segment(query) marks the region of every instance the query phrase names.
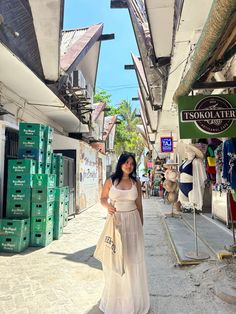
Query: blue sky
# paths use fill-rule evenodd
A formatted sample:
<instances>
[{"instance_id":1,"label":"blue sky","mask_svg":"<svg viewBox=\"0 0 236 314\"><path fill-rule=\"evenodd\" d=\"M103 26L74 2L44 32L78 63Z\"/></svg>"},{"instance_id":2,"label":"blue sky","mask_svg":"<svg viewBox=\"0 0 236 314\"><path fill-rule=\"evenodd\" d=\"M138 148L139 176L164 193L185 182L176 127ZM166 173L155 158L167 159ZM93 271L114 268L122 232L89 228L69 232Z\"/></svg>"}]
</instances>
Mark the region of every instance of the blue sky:
<instances>
[{"instance_id":1,"label":"blue sky","mask_svg":"<svg viewBox=\"0 0 236 314\"><path fill-rule=\"evenodd\" d=\"M135 108L137 106L137 102L132 102L131 98L137 96L137 92L138 84L134 70L124 70L124 64L132 64L132 60L130 54L132 52L137 55L139 55L128 11L127 9L110 9L110 0L65 0L64 19L64 29L67 29L83 27L99 23L104 23L104 27L103 34L115 33L115 39L113 40L102 42L99 65L97 77L96 87L107 90L112 96L112 104L115 105L120 102L121 99L125 99L130 101Z\"/></svg>"}]
</instances>

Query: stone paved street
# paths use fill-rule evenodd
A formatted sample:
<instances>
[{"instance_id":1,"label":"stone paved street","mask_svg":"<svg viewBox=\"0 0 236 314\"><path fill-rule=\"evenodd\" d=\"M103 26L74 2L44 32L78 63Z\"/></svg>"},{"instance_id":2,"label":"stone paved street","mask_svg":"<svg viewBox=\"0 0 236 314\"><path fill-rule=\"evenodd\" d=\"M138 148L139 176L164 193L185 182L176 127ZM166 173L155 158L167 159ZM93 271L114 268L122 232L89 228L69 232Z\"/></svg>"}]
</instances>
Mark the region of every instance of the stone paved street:
<instances>
[{"instance_id":1,"label":"stone paved street","mask_svg":"<svg viewBox=\"0 0 236 314\"><path fill-rule=\"evenodd\" d=\"M102 229L105 219L106 212L100 205L96 205L71 220L66 228L62 238L43 249L30 248L21 254L15 255L0 253L0 313L35 314L47 313L102 314L97 305L103 288L103 277L100 264L92 257L96 242ZM215 262L207 262L197 266L175 267L175 261L162 221L162 213L170 208L156 198L144 199L145 225L145 238L151 302L150 314L182 314L196 313L223 314L236 312L236 307L223 302L214 295L214 283L210 278L220 266Z\"/></svg>"}]
</instances>

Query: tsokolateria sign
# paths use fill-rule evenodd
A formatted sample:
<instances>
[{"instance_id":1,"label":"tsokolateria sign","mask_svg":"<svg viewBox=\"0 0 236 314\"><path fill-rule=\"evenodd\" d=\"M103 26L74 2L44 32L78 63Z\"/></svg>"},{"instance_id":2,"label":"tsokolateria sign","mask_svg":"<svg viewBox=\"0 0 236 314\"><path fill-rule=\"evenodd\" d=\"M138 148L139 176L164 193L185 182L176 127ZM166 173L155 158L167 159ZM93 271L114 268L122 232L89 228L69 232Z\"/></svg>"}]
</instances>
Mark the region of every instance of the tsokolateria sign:
<instances>
[{"instance_id":1,"label":"tsokolateria sign","mask_svg":"<svg viewBox=\"0 0 236 314\"><path fill-rule=\"evenodd\" d=\"M178 104L179 108L179 123L180 137L181 139L198 138L231 137L236 137L236 95L216 95L208 96L199 95L195 96L186 96L180 97Z\"/></svg>"}]
</instances>

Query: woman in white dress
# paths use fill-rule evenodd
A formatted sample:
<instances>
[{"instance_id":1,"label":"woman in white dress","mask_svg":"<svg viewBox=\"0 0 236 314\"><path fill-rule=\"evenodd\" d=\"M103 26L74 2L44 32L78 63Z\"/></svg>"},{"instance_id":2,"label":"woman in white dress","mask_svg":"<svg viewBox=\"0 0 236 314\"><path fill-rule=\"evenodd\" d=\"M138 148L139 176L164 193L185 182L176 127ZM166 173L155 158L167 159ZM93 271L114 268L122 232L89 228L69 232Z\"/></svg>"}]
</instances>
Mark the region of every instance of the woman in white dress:
<instances>
[{"instance_id":1,"label":"woman in white dress","mask_svg":"<svg viewBox=\"0 0 236 314\"><path fill-rule=\"evenodd\" d=\"M125 274L121 276L103 266L105 281L105 285L100 304L100 309L106 314L147 314L150 306L144 251L144 243L142 226L143 224L143 215L141 189L141 184L136 177L136 163L134 154L125 152L119 157L115 173L105 182L101 196L101 204L107 209L109 214L115 214L121 225L121 233L124 255L124 266Z\"/></svg>"}]
</instances>

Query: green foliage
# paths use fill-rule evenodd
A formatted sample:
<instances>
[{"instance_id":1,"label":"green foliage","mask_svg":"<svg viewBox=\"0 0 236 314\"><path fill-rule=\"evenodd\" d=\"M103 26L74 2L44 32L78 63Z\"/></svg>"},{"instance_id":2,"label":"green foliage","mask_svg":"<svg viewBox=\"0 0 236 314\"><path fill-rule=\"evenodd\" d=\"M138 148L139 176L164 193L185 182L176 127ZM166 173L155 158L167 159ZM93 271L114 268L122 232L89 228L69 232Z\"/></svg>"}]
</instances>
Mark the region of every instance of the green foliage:
<instances>
[{"instance_id":1,"label":"green foliage","mask_svg":"<svg viewBox=\"0 0 236 314\"><path fill-rule=\"evenodd\" d=\"M136 154L136 158L137 164L139 164L144 148L144 143L143 139L136 128L137 124L141 124L140 118L136 117L136 109L132 110L131 103L123 99L115 108L111 103L111 94L104 90L99 90L94 97L94 102L98 102L101 101L107 104L106 108L111 109L107 112L105 112L105 115L108 116L116 115L120 124L116 125L115 141L114 148L117 155L119 155L124 151L128 151L132 152Z\"/></svg>"},{"instance_id":2,"label":"green foliage","mask_svg":"<svg viewBox=\"0 0 236 314\"><path fill-rule=\"evenodd\" d=\"M137 129L136 126L141 123L140 118L136 117L136 109L132 110L130 102L126 101L127 100L122 100L120 104L115 108L113 107L110 114L116 114L120 123L116 125L115 146L115 151L118 156L124 151L128 151L132 152L136 154L137 163L141 162L140 161L141 155L144 149L144 142Z\"/></svg>"},{"instance_id":3,"label":"green foliage","mask_svg":"<svg viewBox=\"0 0 236 314\"><path fill-rule=\"evenodd\" d=\"M104 102L108 105L111 105L111 96L113 95L109 94L106 90L100 90L95 92L97 93L94 96L94 103L101 102L99 101Z\"/></svg>"},{"instance_id":4,"label":"green foliage","mask_svg":"<svg viewBox=\"0 0 236 314\"><path fill-rule=\"evenodd\" d=\"M99 90L99 92L98 90L94 96L94 103L101 102L107 103L106 108L110 109L110 111L105 111L105 116L109 116L114 114L111 114L111 109L113 108L111 104L111 96L113 95L109 94L106 90Z\"/></svg>"}]
</instances>

